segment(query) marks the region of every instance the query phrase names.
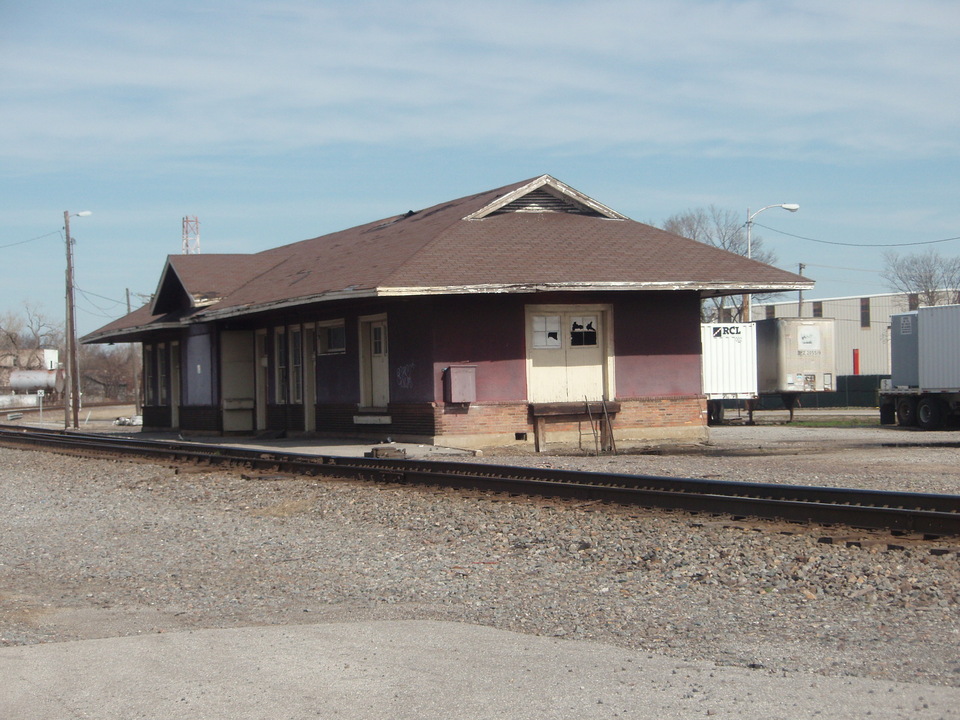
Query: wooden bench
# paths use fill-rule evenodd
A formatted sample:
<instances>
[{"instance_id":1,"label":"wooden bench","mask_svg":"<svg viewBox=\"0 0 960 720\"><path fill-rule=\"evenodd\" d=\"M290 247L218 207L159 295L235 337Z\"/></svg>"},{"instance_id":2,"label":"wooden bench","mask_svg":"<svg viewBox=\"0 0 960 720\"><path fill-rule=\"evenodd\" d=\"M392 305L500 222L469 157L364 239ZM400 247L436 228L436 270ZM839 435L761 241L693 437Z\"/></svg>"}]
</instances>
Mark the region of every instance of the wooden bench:
<instances>
[{"instance_id":1,"label":"wooden bench","mask_svg":"<svg viewBox=\"0 0 960 720\"><path fill-rule=\"evenodd\" d=\"M609 421L611 416L620 411L620 403L611 401L585 401L581 402L536 403L530 404L530 412L534 422L535 446L535 452L541 452L546 442L546 417L566 417L579 420L587 419L593 427L593 422L598 422L601 441L601 448L605 450L610 449L613 445L612 429Z\"/></svg>"}]
</instances>

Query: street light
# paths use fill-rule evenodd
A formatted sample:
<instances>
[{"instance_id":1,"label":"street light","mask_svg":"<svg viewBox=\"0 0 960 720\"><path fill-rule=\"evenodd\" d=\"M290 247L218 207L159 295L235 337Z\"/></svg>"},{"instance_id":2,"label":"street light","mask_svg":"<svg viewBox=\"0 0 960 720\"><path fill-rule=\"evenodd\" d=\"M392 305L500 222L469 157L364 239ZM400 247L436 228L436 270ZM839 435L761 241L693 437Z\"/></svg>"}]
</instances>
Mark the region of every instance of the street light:
<instances>
[{"instance_id":1,"label":"street light","mask_svg":"<svg viewBox=\"0 0 960 720\"><path fill-rule=\"evenodd\" d=\"M75 321L74 286L73 254L69 223L70 217L86 217L91 215L91 211L83 211L72 214L65 210L64 215L64 225L66 245L66 352L67 356L65 386L67 394L64 405L65 422L65 429L71 427L72 416L72 427L78 428L79 400L79 368L77 356L77 345Z\"/></svg>"},{"instance_id":2,"label":"street light","mask_svg":"<svg viewBox=\"0 0 960 720\"><path fill-rule=\"evenodd\" d=\"M747 240L747 255L748 259L752 259L752 226L754 218L761 213L772 208L781 208L791 212L797 212L800 208L799 204L790 203L784 204L773 204L764 207L751 214L748 207L747 214L746 230ZM750 322L750 298L749 294L744 294L742 304L743 309L742 314L742 320L745 322Z\"/></svg>"}]
</instances>

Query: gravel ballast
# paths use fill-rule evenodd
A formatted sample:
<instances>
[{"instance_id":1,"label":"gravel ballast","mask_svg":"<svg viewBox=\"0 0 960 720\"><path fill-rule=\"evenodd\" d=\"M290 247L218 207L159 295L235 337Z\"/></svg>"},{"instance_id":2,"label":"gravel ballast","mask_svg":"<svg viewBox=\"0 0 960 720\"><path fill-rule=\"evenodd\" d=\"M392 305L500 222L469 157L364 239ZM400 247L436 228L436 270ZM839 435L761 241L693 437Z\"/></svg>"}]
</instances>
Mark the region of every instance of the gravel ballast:
<instances>
[{"instance_id":1,"label":"gravel ballast","mask_svg":"<svg viewBox=\"0 0 960 720\"><path fill-rule=\"evenodd\" d=\"M798 530L786 535L779 526L602 505L324 479L244 478L239 471L183 472L161 465L83 459L31 451L0 449L3 522L0 526L0 643L10 645L208 628L381 619L451 620L540 635L590 640L775 673L810 672L960 687L960 562L955 541L908 545L902 550L820 543L823 532ZM837 430L777 429L785 437L746 433L767 428L719 428L710 447L676 453L590 457L489 454L482 461L774 482L875 487L888 483L907 490L957 493L956 448L896 446L886 440L838 440Z\"/></svg>"}]
</instances>

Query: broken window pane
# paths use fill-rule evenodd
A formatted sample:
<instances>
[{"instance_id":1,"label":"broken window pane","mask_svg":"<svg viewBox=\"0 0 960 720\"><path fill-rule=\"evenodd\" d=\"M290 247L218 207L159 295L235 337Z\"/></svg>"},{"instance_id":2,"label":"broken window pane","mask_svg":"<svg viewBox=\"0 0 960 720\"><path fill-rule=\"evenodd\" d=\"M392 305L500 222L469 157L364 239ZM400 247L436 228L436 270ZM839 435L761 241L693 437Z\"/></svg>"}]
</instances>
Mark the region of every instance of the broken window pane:
<instances>
[{"instance_id":1,"label":"broken window pane","mask_svg":"<svg viewBox=\"0 0 960 720\"><path fill-rule=\"evenodd\" d=\"M560 316L533 316L532 320L533 324L533 344L535 348L542 349L553 349L561 347L561 341L560 337L561 327L561 321Z\"/></svg>"},{"instance_id":2,"label":"broken window pane","mask_svg":"<svg viewBox=\"0 0 960 720\"><path fill-rule=\"evenodd\" d=\"M596 316L571 317L570 343L572 347L597 346L597 321Z\"/></svg>"}]
</instances>

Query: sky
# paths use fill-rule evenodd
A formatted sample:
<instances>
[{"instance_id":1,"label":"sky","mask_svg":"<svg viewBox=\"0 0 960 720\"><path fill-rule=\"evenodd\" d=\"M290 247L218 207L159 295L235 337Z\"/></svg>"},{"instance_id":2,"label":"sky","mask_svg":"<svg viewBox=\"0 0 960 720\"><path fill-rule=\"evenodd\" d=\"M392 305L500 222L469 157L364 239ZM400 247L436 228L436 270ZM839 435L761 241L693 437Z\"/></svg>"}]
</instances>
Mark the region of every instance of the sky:
<instances>
[{"instance_id":1,"label":"sky","mask_svg":"<svg viewBox=\"0 0 960 720\"><path fill-rule=\"evenodd\" d=\"M640 223L660 225L672 215L711 205L743 215L779 203L798 203L799 213L774 207L754 217L753 239L777 256L776 265L816 280L806 300L890 292L881 275L885 253L960 255L960 4L952 0L794 0L388 1L277 0L111 1L0 0L0 314L31 308L59 320L65 313L64 213L93 212L72 219L78 332L87 333L126 313L127 293L136 308L155 290L167 255L181 253L183 217L199 218L201 253L253 253L548 173Z\"/></svg>"}]
</instances>

